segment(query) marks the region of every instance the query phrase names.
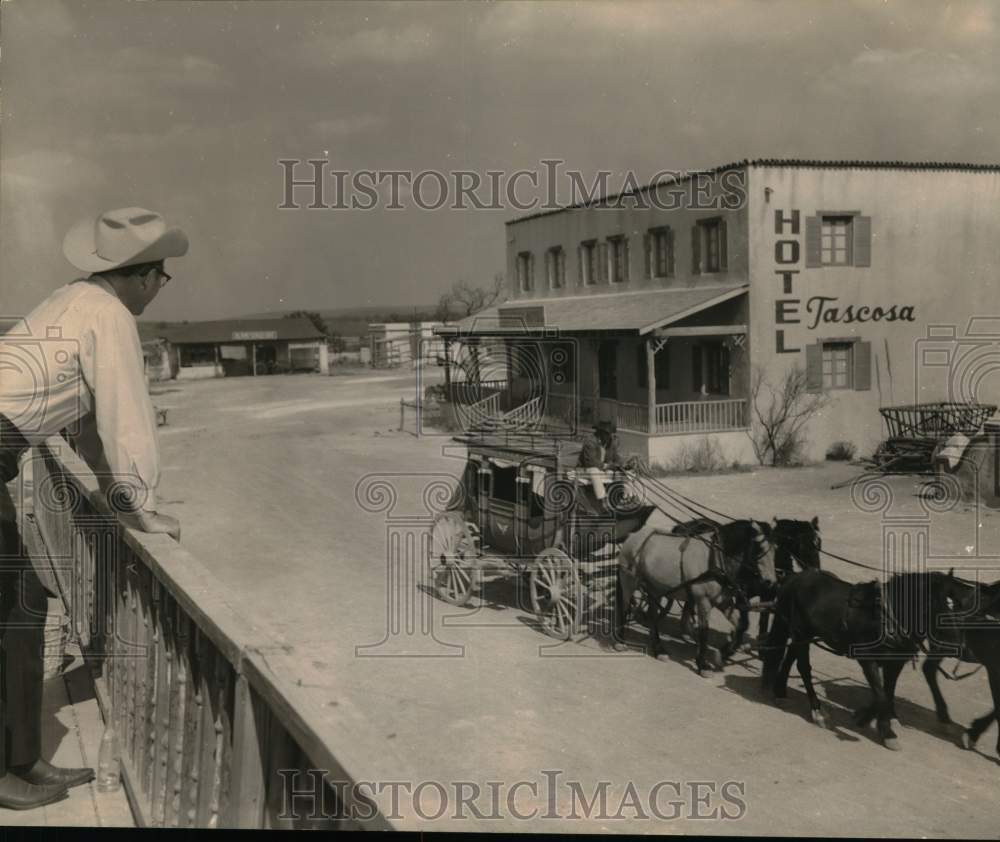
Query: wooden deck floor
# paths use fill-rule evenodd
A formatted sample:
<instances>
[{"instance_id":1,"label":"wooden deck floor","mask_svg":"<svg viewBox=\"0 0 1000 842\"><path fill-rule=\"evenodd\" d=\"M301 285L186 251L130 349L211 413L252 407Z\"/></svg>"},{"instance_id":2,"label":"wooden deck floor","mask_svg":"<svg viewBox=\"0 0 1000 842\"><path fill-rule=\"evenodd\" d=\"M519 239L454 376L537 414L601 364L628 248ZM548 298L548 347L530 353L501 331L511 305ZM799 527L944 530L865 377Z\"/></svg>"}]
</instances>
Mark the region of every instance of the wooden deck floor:
<instances>
[{"instance_id":1,"label":"wooden deck floor","mask_svg":"<svg viewBox=\"0 0 1000 842\"><path fill-rule=\"evenodd\" d=\"M42 756L59 766L70 767L90 766L96 768L99 748L104 726L88 669L75 646L71 644L69 653L73 658L61 675L48 679L45 686L42 717L43 739ZM98 792L93 782L70 790L69 797L57 803L33 810L22 811L0 810L0 827L136 827L123 789L110 793Z\"/></svg>"}]
</instances>

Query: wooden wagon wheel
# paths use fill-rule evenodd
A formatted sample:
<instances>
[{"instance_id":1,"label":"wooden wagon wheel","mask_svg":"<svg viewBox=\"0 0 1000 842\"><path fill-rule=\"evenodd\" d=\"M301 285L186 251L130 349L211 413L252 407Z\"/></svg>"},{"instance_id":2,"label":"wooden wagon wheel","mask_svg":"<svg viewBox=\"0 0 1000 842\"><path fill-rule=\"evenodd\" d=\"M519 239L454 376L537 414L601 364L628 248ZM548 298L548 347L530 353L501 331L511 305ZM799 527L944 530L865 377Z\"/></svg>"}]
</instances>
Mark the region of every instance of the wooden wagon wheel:
<instances>
[{"instance_id":1,"label":"wooden wagon wheel","mask_svg":"<svg viewBox=\"0 0 1000 842\"><path fill-rule=\"evenodd\" d=\"M553 547L542 551L536 558L530 577L529 585L532 608L536 614L543 629L550 636L565 640L570 638L579 625L583 602L583 585L572 560L563 550Z\"/></svg>"},{"instance_id":2,"label":"wooden wagon wheel","mask_svg":"<svg viewBox=\"0 0 1000 842\"><path fill-rule=\"evenodd\" d=\"M430 534L431 576L435 592L443 600L454 605L461 606L467 603L479 580L478 558L474 528L457 513L449 512L438 516L432 525Z\"/></svg>"}]
</instances>

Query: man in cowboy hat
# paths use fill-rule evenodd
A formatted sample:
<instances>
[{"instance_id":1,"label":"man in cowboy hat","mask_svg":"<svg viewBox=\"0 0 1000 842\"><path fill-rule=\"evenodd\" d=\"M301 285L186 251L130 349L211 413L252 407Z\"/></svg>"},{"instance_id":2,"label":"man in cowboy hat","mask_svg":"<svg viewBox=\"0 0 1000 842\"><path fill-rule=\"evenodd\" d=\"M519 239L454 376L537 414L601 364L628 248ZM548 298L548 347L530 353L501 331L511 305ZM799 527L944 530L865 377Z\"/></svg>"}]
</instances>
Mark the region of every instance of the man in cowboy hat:
<instances>
[{"instance_id":1,"label":"man in cowboy hat","mask_svg":"<svg viewBox=\"0 0 1000 842\"><path fill-rule=\"evenodd\" d=\"M583 468L589 474L596 498L607 508L604 483L606 470L621 467L622 461L617 438L615 424L610 421L599 421L594 427L592 433L584 439L583 446L578 459L578 467Z\"/></svg>"},{"instance_id":2,"label":"man in cowboy hat","mask_svg":"<svg viewBox=\"0 0 1000 842\"><path fill-rule=\"evenodd\" d=\"M41 757L41 726L43 631L48 598L22 547L14 504L6 485L19 474L19 458L29 448L68 428L79 452L95 473L103 489L117 488L112 504L125 524L143 531L165 533L180 538L177 520L156 510L154 491L160 476L154 411L147 392L141 348L134 317L140 315L169 280L163 261L186 254L189 240L180 228L168 228L160 214L134 207L110 211L77 223L66 235L62 250L71 264L89 275L57 289L0 340L0 655L0 808L28 809L63 799L68 788L93 780L93 770L56 768Z\"/></svg>"}]
</instances>

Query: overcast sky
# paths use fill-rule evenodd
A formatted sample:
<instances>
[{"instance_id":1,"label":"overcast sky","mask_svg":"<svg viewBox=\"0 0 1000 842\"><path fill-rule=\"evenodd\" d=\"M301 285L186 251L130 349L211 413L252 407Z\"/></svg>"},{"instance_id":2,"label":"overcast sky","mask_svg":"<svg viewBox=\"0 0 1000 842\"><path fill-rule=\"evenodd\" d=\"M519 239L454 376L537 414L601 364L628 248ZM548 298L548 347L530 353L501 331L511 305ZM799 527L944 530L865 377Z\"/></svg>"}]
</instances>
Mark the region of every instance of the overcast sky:
<instances>
[{"instance_id":1,"label":"overcast sky","mask_svg":"<svg viewBox=\"0 0 1000 842\"><path fill-rule=\"evenodd\" d=\"M137 204L160 211L190 232L191 253L168 268L176 277L147 312L147 318L217 318L273 309L430 304L458 278L485 284L504 266L504 222L518 210L400 211L277 210L283 194L278 158L327 158L334 169L538 170L542 158L557 157L587 174L603 169L649 177L658 170L710 166L750 156L1000 162L1000 80L997 5L986 2L807 2L512 3L162 2L14 0L2 3L1 315L22 314L75 272L61 256L62 234L76 218L110 208Z\"/></svg>"}]
</instances>

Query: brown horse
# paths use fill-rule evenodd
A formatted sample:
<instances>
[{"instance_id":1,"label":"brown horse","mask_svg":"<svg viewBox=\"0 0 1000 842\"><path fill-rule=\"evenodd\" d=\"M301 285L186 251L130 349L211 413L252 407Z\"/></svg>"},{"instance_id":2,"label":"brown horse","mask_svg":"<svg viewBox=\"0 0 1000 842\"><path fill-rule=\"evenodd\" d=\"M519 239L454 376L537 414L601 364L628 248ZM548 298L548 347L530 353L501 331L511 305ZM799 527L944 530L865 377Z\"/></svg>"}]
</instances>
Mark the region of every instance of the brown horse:
<instances>
[{"instance_id":1,"label":"brown horse","mask_svg":"<svg viewBox=\"0 0 1000 842\"><path fill-rule=\"evenodd\" d=\"M710 614L713 607L723 610L732 623L732 612L745 608L748 598L765 594L775 582L774 547L762 525L754 524L758 546L757 551L738 557L727 555L712 536L677 536L655 526L646 526L629 536L622 545L619 554L619 573L617 587L617 639L622 642L631 597L637 586L642 587L648 595L653 616L650 623L654 654L660 650L659 621L662 609L661 599L682 598L695 606L699 621L696 667L700 676L709 668L706 658ZM725 661L736 647L730 642L721 653Z\"/></svg>"}]
</instances>

